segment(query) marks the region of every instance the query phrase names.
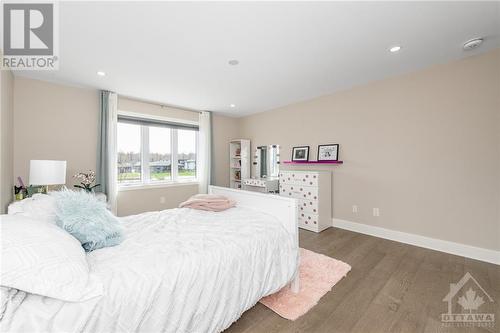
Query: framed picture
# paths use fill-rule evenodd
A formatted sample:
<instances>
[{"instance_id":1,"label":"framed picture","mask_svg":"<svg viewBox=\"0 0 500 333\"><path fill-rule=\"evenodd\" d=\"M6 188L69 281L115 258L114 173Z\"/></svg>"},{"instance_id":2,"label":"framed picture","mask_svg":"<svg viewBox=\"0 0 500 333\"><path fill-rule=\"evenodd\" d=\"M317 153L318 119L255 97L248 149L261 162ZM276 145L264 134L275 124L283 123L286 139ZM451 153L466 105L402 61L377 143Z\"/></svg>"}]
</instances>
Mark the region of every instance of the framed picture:
<instances>
[{"instance_id":1,"label":"framed picture","mask_svg":"<svg viewBox=\"0 0 500 333\"><path fill-rule=\"evenodd\" d=\"M292 154L292 161L308 161L309 159L309 146L301 146L299 147L293 147Z\"/></svg>"},{"instance_id":2,"label":"framed picture","mask_svg":"<svg viewBox=\"0 0 500 333\"><path fill-rule=\"evenodd\" d=\"M338 161L339 148L339 144L331 144L327 145L318 145L318 155L317 160L320 161Z\"/></svg>"}]
</instances>

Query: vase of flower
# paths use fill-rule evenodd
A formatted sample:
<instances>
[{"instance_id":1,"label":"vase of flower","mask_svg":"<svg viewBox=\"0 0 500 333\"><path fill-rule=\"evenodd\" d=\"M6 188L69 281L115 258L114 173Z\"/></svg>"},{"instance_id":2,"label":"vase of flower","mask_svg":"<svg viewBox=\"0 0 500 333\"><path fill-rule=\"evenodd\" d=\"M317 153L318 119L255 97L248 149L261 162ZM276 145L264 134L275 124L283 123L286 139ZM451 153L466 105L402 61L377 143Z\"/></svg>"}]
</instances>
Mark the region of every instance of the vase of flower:
<instances>
[{"instance_id":1,"label":"vase of flower","mask_svg":"<svg viewBox=\"0 0 500 333\"><path fill-rule=\"evenodd\" d=\"M80 180L80 185L74 185L74 187L79 188L86 191L90 193L94 192L94 188L95 188L101 185L97 184L93 185L96 179L95 172L93 171L88 171L90 172L86 173L81 172L74 175L73 177L79 180Z\"/></svg>"}]
</instances>

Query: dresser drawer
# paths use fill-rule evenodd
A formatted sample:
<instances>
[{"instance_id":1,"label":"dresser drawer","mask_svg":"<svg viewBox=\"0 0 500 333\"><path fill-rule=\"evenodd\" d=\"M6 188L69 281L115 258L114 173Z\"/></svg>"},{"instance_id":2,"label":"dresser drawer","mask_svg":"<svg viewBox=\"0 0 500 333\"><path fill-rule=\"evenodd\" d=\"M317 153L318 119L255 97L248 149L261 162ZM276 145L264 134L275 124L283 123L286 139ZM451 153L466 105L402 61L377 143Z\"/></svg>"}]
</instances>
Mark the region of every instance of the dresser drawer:
<instances>
[{"instance_id":1,"label":"dresser drawer","mask_svg":"<svg viewBox=\"0 0 500 333\"><path fill-rule=\"evenodd\" d=\"M319 209L317 200L305 200L299 199L298 202L299 210L299 214L303 213L307 213L318 214Z\"/></svg>"},{"instance_id":2,"label":"dresser drawer","mask_svg":"<svg viewBox=\"0 0 500 333\"><path fill-rule=\"evenodd\" d=\"M318 174L313 172L300 172L282 171L279 176L280 178L280 183L284 184L297 185L314 186L318 186Z\"/></svg>"},{"instance_id":3,"label":"dresser drawer","mask_svg":"<svg viewBox=\"0 0 500 333\"><path fill-rule=\"evenodd\" d=\"M317 187L298 185L293 185L281 184L280 187L280 195L299 199L308 200L318 200L318 189Z\"/></svg>"},{"instance_id":4,"label":"dresser drawer","mask_svg":"<svg viewBox=\"0 0 500 333\"><path fill-rule=\"evenodd\" d=\"M306 222L302 219L298 219L298 227L301 228L310 230L311 228L311 226L307 224L304 223Z\"/></svg>"},{"instance_id":5,"label":"dresser drawer","mask_svg":"<svg viewBox=\"0 0 500 333\"><path fill-rule=\"evenodd\" d=\"M244 185L254 186L261 187L266 187L266 182L265 180L257 179L244 179L243 182Z\"/></svg>"},{"instance_id":6,"label":"dresser drawer","mask_svg":"<svg viewBox=\"0 0 500 333\"><path fill-rule=\"evenodd\" d=\"M318 215L314 214L303 213L299 213L299 226L302 226L317 227L318 223Z\"/></svg>"}]
</instances>

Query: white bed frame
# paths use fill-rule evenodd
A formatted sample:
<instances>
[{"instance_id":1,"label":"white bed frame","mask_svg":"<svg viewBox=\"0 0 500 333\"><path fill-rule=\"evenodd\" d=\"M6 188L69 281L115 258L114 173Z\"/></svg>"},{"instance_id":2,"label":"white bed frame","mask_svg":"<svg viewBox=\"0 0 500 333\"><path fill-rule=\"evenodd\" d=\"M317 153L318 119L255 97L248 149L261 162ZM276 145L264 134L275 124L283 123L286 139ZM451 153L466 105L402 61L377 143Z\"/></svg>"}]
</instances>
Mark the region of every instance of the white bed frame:
<instances>
[{"instance_id":1,"label":"white bed frame","mask_svg":"<svg viewBox=\"0 0 500 333\"><path fill-rule=\"evenodd\" d=\"M209 194L223 195L236 201L238 206L245 207L260 211L268 214L276 218L285 228L293 236L297 260L297 268L290 286L293 293L298 293L299 289L299 254L298 221L298 204L296 199L261 193L215 186L209 186Z\"/></svg>"}]
</instances>

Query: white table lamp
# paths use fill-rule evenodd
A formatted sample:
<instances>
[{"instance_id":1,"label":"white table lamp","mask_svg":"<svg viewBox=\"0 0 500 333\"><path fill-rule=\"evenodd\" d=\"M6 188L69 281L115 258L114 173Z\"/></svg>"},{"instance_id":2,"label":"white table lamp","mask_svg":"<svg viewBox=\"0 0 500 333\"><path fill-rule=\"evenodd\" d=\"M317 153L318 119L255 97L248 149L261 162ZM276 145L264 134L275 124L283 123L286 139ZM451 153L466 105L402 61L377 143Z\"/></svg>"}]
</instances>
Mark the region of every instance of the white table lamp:
<instances>
[{"instance_id":1,"label":"white table lamp","mask_svg":"<svg viewBox=\"0 0 500 333\"><path fill-rule=\"evenodd\" d=\"M60 185L65 184L66 180L66 161L46 160L30 160L30 168L29 181L30 185L41 185L46 187L46 192L48 192L48 185Z\"/></svg>"}]
</instances>

